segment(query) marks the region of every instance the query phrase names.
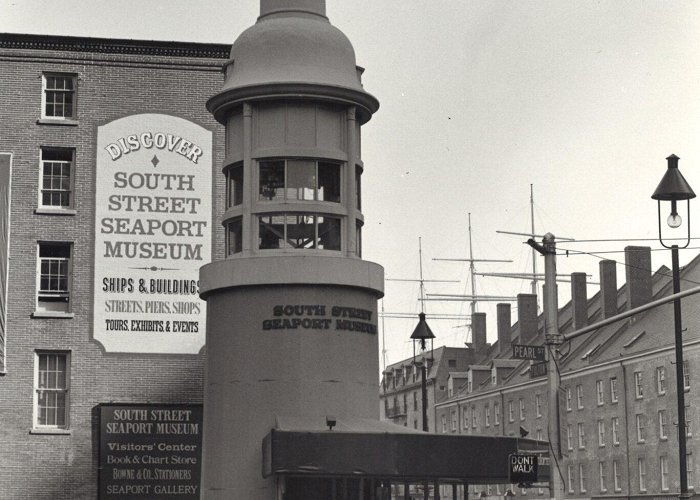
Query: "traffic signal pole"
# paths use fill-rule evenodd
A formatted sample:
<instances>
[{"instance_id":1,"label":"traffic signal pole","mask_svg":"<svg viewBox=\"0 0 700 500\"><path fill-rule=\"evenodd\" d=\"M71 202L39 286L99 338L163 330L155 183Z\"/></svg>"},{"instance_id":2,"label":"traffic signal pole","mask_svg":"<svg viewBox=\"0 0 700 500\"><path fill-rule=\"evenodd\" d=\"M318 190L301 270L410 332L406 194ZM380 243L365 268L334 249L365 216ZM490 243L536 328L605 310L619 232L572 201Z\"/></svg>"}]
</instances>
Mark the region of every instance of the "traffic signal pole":
<instances>
[{"instance_id":1,"label":"traffic signal pole","mask_svg":"<svg viewBox=\"0 0 700 500\"><path fill-rule=\"evenodd\" d=\"M550 462L550 499L560 500L564 499L564 486L560 470L560 465L562 458L560 440L559 399L560 378L557 365L558 349L563 340L558 324L558 294L556 280L556 242L553 234L547 233L543 238L543 246L531 239L527 243L545 257L544 304L545 330L545 341L547 360L548 404L548 436L550 444L549 456Z\"/></svg>"}]
</instances>

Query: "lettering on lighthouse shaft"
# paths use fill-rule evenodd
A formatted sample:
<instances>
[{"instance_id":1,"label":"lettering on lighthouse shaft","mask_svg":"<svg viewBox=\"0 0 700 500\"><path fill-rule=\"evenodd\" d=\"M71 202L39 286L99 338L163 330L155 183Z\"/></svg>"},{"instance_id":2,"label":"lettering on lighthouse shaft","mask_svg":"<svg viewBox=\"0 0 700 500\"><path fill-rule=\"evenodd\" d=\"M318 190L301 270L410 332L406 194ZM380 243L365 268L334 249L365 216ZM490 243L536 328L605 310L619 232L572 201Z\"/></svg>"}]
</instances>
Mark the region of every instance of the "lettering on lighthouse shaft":
<instances>
[{"instance_id":1,"label":"lettering on lighthouse shaft","mask_svg":"<svg viewBox=\"0 0 700 500\"><path fill-rule=\"evenodd\" d=\"M377 329L374 311L360 308L335 305L330 306L314 304L282 304L272 307L272 318L263 320L262 325L262 330L342 330L372 334L377 334Z\"/></svg>"}]
</instances>

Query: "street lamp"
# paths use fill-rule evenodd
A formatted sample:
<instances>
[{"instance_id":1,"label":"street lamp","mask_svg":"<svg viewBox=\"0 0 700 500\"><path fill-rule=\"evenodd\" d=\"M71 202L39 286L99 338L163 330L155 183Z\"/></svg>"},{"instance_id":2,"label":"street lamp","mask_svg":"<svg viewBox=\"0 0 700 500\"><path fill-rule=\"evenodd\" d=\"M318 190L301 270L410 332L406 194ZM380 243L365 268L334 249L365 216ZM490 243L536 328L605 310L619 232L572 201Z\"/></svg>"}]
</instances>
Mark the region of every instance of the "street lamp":
<instances>
[{"instance_id":1,"label":"street lamp","mask_svg":"<svg viewBox=\"0 0 700 500\"><path fill-rule=\"evenodd\" d=\"M696 196L692 189L678 169L678 158L675 154L667 158L668 166L667 171L652 196L657 201L658 209L659 240L664 247L670 249L672 253L673 294L680 293L679 263L678 252L679 248L687 248L690 242L690 200ZM674 302L675 349L678 420L680 489L679 499L690 498L688 492L686 456L686 428L685 415L682 332L681 302L678 297ZM680 247L676 244L668 245L663 240L661 226L661 201L671 201L671 211L667 219L668 226L675 229L682 225L682 219L677 211L677 201L687 200L687 234L684 245Z\"/></svg>"},{"instance_id":2,"label":"street lamp","mask_svg":"<svg viewBox=\"0 0 700 500\"><path fill-rule=\"evenodd\" d=\"M427 411L428 411L427 400L427 374L426 365L427 361L425 358L426 340L431 340L431 361L432 357L433 340L435 336L425 320L425 312L419 314L419 321L410 338L413 342L413 351L414 365L419 366L421 371L422 414L422 425L423 431L427 432L428 428ZM419 341L423 360L426 360L422 362L416 362L416 341Z\"/></svg>"}]
</instances>

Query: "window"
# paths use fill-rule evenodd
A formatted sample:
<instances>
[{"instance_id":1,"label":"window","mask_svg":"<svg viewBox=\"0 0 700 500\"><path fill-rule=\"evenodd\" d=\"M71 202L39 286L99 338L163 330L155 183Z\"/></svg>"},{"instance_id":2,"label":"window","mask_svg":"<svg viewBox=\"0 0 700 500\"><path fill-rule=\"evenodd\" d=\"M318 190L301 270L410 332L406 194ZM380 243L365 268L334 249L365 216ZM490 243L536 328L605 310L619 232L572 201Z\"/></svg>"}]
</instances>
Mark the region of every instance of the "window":
<instances>
[{"instance_id":1,"label":"window","mask_svg":"<svg viewBox=\"0 0 700 500\"><path fill-rule=\"evenodd\" d=\"M407 395L405 392L403 395L403 405L404 413L408 413L407 396Z\"/></svg>"},{"instance_id":2,"label":"window","mask_svg":"<svg viewBox=\"0 0 700 500\"><path fill-rule=\"evenodd\" d=\"M536 394L535 404L536 406L536 415L537 419L542 417L541 406L541 398L540 394Z\"/></svg>"},{"instance_id":3,"label":"window","mask_svg":"<svg viewBox=\"0 0 700 500\"><path fill-rule=\"evenodd\" d=\"M514 420L513 409L513 402L512 400L508 402L508 419L511 424Z\"/></svg>"},{"instance_id":4,"label":"window","mask_svg":"<svg viewBox=\"0 0 700 500\"><path fill-rule=\"evenodd\" d=\"M640 492L646 492L646 463L644 457L638 457L638 467L639 489Z\"/></svg>"},{"instance_id":5,"label":"window","mask_svg":"<svg viewBox=\"0 0 700 500\"><path fill-rule=\"evenodd\" d=\"M668 425L666 415L666 410L663 409L658 411L659 438L662 440L666 440L668 436Z\"/></svg>"},{"instance_id":6,"label":"window","mask_svg":"<svg viewBox=\"0 0 700 500\"><path fill-rule=\"evenodd\" d=\"M291 200L340 202L340 185L341 169L340 164L306 159L260 161L259 166L259 199L273 201Z\"/></svg>"},{"instance_id":7,"label":"window","mask_svg":"<svg viewBox=\"0 0 700 500\"><path fill-rule=\"evenodd\" d=\"M445 433L447 432L447 427L446 416L442 414L441 418L442 432Z\"/></svg>"},{"instance_id":8,"label":"window","mask_svg":"<svg viewBox=\"0 0 700 500\"><path fill-rule=\"evenodd\" d=\"M579 410L584 408L583 399L583 389L582 385L578 385L576 386L577 400L577 407Z\"/></svg>"},{"instance_id":9,"label":"window","mask_svg":"<svg viewBox=\"0 0 700 500\"><path fill-rule=\"evenodd\" d=\"M580 449L584 449L585 447L585 428L583 423L579 423L577 424L578 430L578 448Z\"/></svg>"},{"instance_id":10,"label":"window","mask_svg":"<svg viewBox=\"0 0 700 500\"><path fill-rule=\"evenodd\" d=\"M615 492L620 492L621 490L621 480L620 469L618 461L614 460L613 463L613 470L614 488Z\"/></svg>"},{"instance_id":11,"label":"window","mask_svg":"<svg viewBox=\"0 0 700 500\"><path fill-rule=\"evenodd\" d=\"M76 118L76 84L77 78L75 75L63 74L43 74L43 103L42 118L61 119L69 119Z\"/></svg>"},{"instance_id":12,"label":"window","mask_svg":"<svg viewBox=\"0 0 700 500\"><path fill-rule=\"evenodd\" d=\"M35 377L34 428L68 429L68 420L69 367L69 354L64 352L37 352L35 363Z\"/></svg>"},{"instance_id":13,"label":"window","mask_svg":"<svg viewBox=\"0 0 700 500\"><path fill-rule=\"evenodd\" d=\"M362 169L358 166L356 166L355 175L355 183L356 191L355 189L356 201L356 206L357 210L361 210L361 181Z\"/></svg>"},{"instance_id":14,"label":"window","mask_svg":"<svg viewBox=\"0 0 700 500\"><path fill-rule=\"evenodd\" d=\"M566 433L567 447L568 450L573 450L572 437L573 439L572 432L572 425L568 424L566 429Z\"/></svg>"},{"instance_id":15,"label":"window","mask_svg":"<svg viewBox=\"0 0 700 500\"><path fill-rule=\"evenodd\" d=\"M414 391L413 394L413 410L416 411L418 410L418 404L417 395L417 391Z\"/></svg>"},{"instance_id":16,"label":"window","mask_svg":"<svg viewBox=\"0 0 700 500\"><path fill-rule=\"evenodd\" d=\"M645 416L642 414L637 414L636 417L637 439L637 442L641 443L645 442Z\"/></svg>"},{"instance_id":17,"label":"window","mask_svg":"<svg viewBox=\"0 0 700 500\"><path fill-rule=\"evenodd\" d=\"M657 367L656 371L657 389L657 395L664 395L666 392L666 379L665 381L666 372L665 367Z\"/></svg>"},{"instance_id":18,"label":"window","mask_svg":"<svg viewBox=\"0 0 700 500\"><path fill-rule=\"evenodd\" d=\"M494 403L494 425L499 425L500 423L500 406L497 404L499 403Z\"/></svg>"},{"instance_id":19,"label":"window","mask_svg":"<svg viewBox=\"0 0 700 500\"><path fill-rule=\"evenodd\" d=\"M574 492L574 481L575 483L574 474L574 469L573 465L568 465L567 468L567 479L568 493L573 494Z\"/></svg>"},{"instance_id":20,"label":"window","mask_svg":"<svg viewBox=\"0 0 700 500\"><path fill-rule=\"evenodd\" d=\"M469 427L469 420L468 407L463 407L463 427L464 429L468 429Z\"/></svg>"},{"instance_id":21,"label":"window","mask_svg":"<svg viewBox=\"0 0 700 500\"><path fill-rule=\"evenodd\" d=\"M669 489L668 480L668 456L659 456L660 482L660 486L662 491L666 491Z\"/></svg>"},{"instance_id":22,"label":"window","mask_svg":"<svg viewBox=\"0 0 700 500\"><path fill-rule=\"evenodd\" d=\"M226 235L227 240L226 241L227 255L231 255L242 252L242 217L235 217L226 223L227 228Z\"/></svg>"},{"instance_id":23,"label":"window","mask_svg":"<svg viewBox=\"0 0 700 500\"><path fill-rule=\"evenodd\" d=\"M579 489L580 493L585 493L586 491L586 481L585 468L584 464L579 464Z\"/></svg>"},{"instance_id":24,"label":"window","mask_svg":"<svg viewBox=\"0 0 700 500\"><path fill-rule=\"evenodd\" d=\"M472 423L472 428L476 428L477 426L477 414L476 409L475 407L471 407Z\"/></svg>"},{"instance_id":25,"label":"window","mask_svg":"<svg viewBox=\"0 0 700 500\"><path fill-rule=\"evenodd\" d=\"M279 249L283 248L337 250L341 250L341 223L340 218L320 215L284 213L259 216L259 249Z\"/></svg>"},{"instance_id":26,"label":"window","mask_svg":"<svg viewBox=\"0 0 700 500\"><path fill-rule=\"evenodd\" d=\"M542 429L539 429L539 427L536 431L536 438L538 441L542 441L543 439L543 433Z\"/></svg>"},{"instance_id":27,"label":"window","mask_svg":"<svg viewBox=\"0 0 700 500\"><path fill-rule=\"evenodd\" d=\"M485 408L485 426L488 427L490 426L490 407L487 405Z\"/></svg>"},{"instance_id":28,"label":"window","mask_svg":"<svg viewBox=\"0 0 700 500\"><path fill-rule=\"evenodd\" d=\"M39 256L38 271L37 312L60 313L66 313L70 311L70 289L71 255L71 243L40 243L38 249Z\"/></svg>"},{"instance_id":29,"label":"window","mask_svg":"<svg viewBox=\"0 0 700 500\"><path fill-rule=\"evenodd\" d=\"M448 367L451 368L456 368L457 364L456 360L452 359L448 360Z\"/></svg>"},{"instance_id":30,"label":"window","mask_svg":"<svg viewBox=\"0 0 700 500\"><path fill-rule=\"evenodd\" d=\"M243 200L243 165L239 163L227 168L226 173L227 190L226 191L226 206L229 208L235 206L241 205Z\"/></svg>"},{"instance_id":31,"label":"window","mask_svg":"<svg viewBox=\"0 0 700 500\"><path fill-rule=\"evenodd\" d=\"M453 410L451 414L451 418L452 430L454 433L457 429L457 414L456 410Z\"/></svg>"},{"instance_id":32,"label":"window","mask_svg":"<svg viewBox=\"0 0 700 500\"><path fill-rule=\"evenodd\" d=\"M519 399L519 417L521 421L524 421L525 419L525 404L523 398Z\"/></svg>"},{"instance_id":33,"label":"window","mask_svg":"<svg viewBox=\"0 0 700 500\"><path fill-rule=\"evenodd\" d=\"M602 420L598 420L598 441L599 447L604 447L605 445L605 422Z\"/></svg>"},{"instance_id":34,"label":"window","mask_svg":"<svg viewBox=\"0 0 700 500\"><path fill-rule=\"evenodd\" d=\"M603 405L604 403L604 388L603 381L599 379L596 383L597 403L599 405Z\"/></svg>"},{"instance_id":35,"label":"window","mask_svg":"<svg viewBox=\"0 0 700 500\"><path fill-rule=\"evenodd\" d=\"M684 413L685 416L686 434L687 437L692 437L691 419L689 415L690 406L685 406Z\"/></svg>"},{"instance_id":36,"label":"window","mask_svg":"<svg viewBox=\"0 0 700 500\"><path fill-rule=\"evenodd\" d=\"M683 360L683 370L684 388L686 391L690 389L690 375L689 364L687 360Z\"/></svg>"},{"instance_id":37,"label":"window","mask_svg":"<svg viewBox=\"0 0 700 500\"><path fill-rule=\"evenodd\" d=\"M612 435L612 440L614 445L619 445L619 418L617 417L613 417L611 421Z\"/></svg>"},{"instance_id":38,"label":"window","mask_svg":"<svg viewBox=\"0 0 700 500\"><path fill-rule=\"evenodd\" d=\"M691 489L693 488L694 470L694 465L692 452L688 452L686 455L687 482L688 488Z\"/></svg>"},{"instance_id":39,"label":"window","mask_svg":"<svg viewBox=\"0 0 700 500\"><path fill-rule=\"evenodd\" d=\"M566 410L571 412L572 408L572 392L570 387L566 387Z\"/></svg>"},{"instance_id":40,"label":"window","mask_svg":"<svg viewBox=\"0 0 700 500\"><path fill-rule=\"evenodd\" d=\"M610 384L611 402L613 403L617 403L618 401L617 384L617 379L614 377L610 379Z\"/></svg>"},{"instance_id":41,"label":"window","mask_svg":"<svg viewBox=\"0 0 700 500\"><path fill-rule=\"evenodd\" d=\"M606 475L607 471L605 462L599 462L599 483L600 491L602 492L607 492Z\"/></svg>"},{"instance_id":42,"label":"window","mask_svg":"<svg viewBox=\"0 0 700 500\"><path fill-rule=\"evenodd\" d=\"M473 382L472 375L471 371L468 375L467 388L467 392L470 393L473 391Z\"/></svg>"},{"instance_id":43,"label":"window","mask_svg":"<svg viewBox=\"0 0 700 500\"><path fill-rule=\"evenodd\" d=\"M643 398L643 391L642 372L635 372L634 374L635 392L635 397L638 399Z\"/></svg>"},{"instance_id":44,"label":"window","mask_svg":"<svg viewBox=\"0 0 700 500\"><path fill-rule=\"evenodd\" d=\"M48 148L41 148L41 164L40 199L39 204L41 208L62 209L70 209L73 207L72 184L72 177L74 158L74 150L70 149Z\"/></svg>"}]
</instances>

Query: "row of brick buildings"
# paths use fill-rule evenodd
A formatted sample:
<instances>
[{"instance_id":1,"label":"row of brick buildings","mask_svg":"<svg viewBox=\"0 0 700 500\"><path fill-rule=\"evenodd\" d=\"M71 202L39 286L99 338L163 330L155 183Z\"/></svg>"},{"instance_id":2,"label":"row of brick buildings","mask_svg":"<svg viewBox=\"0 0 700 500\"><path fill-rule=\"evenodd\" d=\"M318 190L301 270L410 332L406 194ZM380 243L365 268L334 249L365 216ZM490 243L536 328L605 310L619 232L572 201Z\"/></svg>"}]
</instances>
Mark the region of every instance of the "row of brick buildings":
<instances>
[{"instance_id":1,"label":"row of brick buildings","mask_svg":"<svg viewBox=\"0 0 700 500\"><path fill-rule=\"evenodd\" d=\"M512 359L512 344L537 346L544 344L544 324L542 316L537 314L536 295L518 295L516 323L511 324L511 305L497 305L497 342L486 344L486 314L477 312L472 320L473 342L465 349L438 349L428 379L430 430L437 433L516 436L525 434L547 443L554 432L559 432L563 461L557 465L569 498L622 498L675 497L679 491L676 395L672 305L660 306L568 341L559 348L559 423L549 423L546 373L533 371L531 362ZM649 248L626 247L624 264L609 260L600 261L600 290L589 298L584 273L571 274L571 301L559 310L559 328L562 333L571 332L672 293L671 272L664 266L652 273ZM700 355L698 299L692 295L683 301L683 326L687 436L687 464L689 488L693 493L699 479L695 457L700 448L693 438L694 421L698 418L694 405L700 394L693 380ZM420 374L412 369L412 359L391 365L384 371L381 388L382 416L406 426L421 426ZM502 495L509 490L519 496L536 498L548 494L546 483L526 490L509 485L473 486L471 493L483 496ZM692 287L700 277L700 256L681 269L682 289ZM617 268L625 269L626 283L618 289Z\"/></svg>"}]
</instances>

